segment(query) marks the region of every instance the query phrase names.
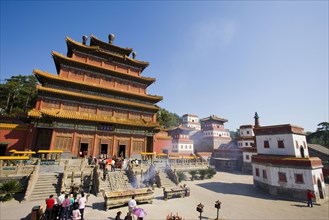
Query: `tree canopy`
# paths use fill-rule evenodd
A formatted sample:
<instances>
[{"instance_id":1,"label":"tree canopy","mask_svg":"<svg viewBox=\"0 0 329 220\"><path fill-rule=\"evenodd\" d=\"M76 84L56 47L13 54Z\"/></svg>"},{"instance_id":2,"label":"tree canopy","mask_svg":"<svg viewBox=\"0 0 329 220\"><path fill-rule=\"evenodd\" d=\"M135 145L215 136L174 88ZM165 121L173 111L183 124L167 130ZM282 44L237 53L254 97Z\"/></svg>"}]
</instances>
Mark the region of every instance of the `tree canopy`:
<instances>
[{"instance_id":1,"label":"tree canopy","mask_svg":"<svg viewBox=\"0 0 329 220\"><path fill-rule=\"evenodd\" d=\"M160 125L162 127L167 129L172 128L179 125L180 121L180 117L177 114L173 113L170 112L163 108L160 108L160 109L157 114L157 121Z\"/></svg>"},{"instance_id":2,"label":"tree canopy","mask_svg":"<svg viewBox=\"0 0 329 220\"><path fill-rule=\"evenodd\" d=\"M30 109L34 108L37 96L36 89L37 82L36 78L32 75L27 76L19 75L17 76L13 76L9 79L6 79L6 84L0 84L0 114L7 116L14 116L21 115L25 113Z\"/></svg>"},{"instance_id":3,"label":"tree canopy","mask_svg":"<svg viewBox=\"0 0 329 220\"><path fill-rule=\"evenodd\" d=\"M322 122L318 124L318 127L316 131L307 135L307 139L308 143L315 144L319 144L324 146L328 148L329 148L329 122Z\"/></svg>"}]
</instances>

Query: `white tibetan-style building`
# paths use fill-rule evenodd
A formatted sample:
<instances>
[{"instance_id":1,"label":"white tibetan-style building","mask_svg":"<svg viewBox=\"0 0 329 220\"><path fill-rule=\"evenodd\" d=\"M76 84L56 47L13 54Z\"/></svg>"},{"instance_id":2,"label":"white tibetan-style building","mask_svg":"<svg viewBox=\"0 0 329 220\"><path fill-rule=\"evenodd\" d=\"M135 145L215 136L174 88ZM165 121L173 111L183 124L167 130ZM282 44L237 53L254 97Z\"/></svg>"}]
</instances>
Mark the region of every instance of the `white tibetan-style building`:
<instances>
[{"instance_id":1,"label":"white tibetan-style building","mask_svg":"<svg viewBox=\"0 0 329 220\"><path fill-rule=\"evenodd\" d=\"M252 156L257 154L257 150L255 146L255 139L254 130L253 132L254 126L252 125L241 125L239 129L240 135L237 142L238 146L238 148L242 149L242 153L243 163L241 170L246 173L252 173L252 169L251 160Z\"/></svg>"},{"instance_id":2,"label":"white tibetan-style building","mask_svg":"<svg viewBox=\"0 0 329 220\"><path fill-rule=\"evenodd\" d=\"M306 200L306 194L308 188L316 195L316 202L327 198L327 194L325 187L324 178L322 172L322 161L317 157L309 157L308 148L303 128L288 124L283 125L265 126L254 128L255 138L256 136L257 155L252 156L252 165L254 185L267 191L271 194L284 196L291 199Z\"/></svg>"},{"instance_id":3,"label":"white tibetan-style building","mask_svg":"<svg viewBox=\"0 0 329 220\"><path fill-rule=\"evenodd\" d=\"M186 127L192 128L197 130L201 130L201 125L199 119L200 118L196 115L190 114L186 114L182 116L182 125Z\"/></svg>"},{"instance_id":4,"label":"white tibetan-style building","mask_svg":"<svg viewBox=\"0 0 329 220\"><path fill-rule=\"evenodd\" d=\"M172 148L171 152L174 153L183 154L181 155L188 154L186 155L195 153L194 152L194 147L193 140L190 139L190 132L194 130L195 129L191 128L180 125L174 129L169 131L169 133L172 138Z\"/></svg>"}]
</instances>

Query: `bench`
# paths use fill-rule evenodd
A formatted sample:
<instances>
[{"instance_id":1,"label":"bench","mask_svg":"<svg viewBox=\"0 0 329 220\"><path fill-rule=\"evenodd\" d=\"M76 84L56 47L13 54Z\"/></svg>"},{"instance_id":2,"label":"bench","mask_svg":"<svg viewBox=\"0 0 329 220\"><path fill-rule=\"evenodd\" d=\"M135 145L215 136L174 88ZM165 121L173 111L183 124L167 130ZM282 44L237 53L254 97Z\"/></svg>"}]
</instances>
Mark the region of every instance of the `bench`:
<instances>
[{"instance_id":1,"label":"bench","mask_svg":"<svg viewBox=\"0 0 329 220\"><path fill-rule=\"evenodd\" d=\"M151 189L147 188L143 188L139 189L129 190L124 191L112 192L104 192L104 206L106 210L106 212L109 208L116 207L125 205L132 199L130 198L134 195L137 203L148 203L152 204L154 196L153 197L154 192Z\"/></svg>"}]
</instances>

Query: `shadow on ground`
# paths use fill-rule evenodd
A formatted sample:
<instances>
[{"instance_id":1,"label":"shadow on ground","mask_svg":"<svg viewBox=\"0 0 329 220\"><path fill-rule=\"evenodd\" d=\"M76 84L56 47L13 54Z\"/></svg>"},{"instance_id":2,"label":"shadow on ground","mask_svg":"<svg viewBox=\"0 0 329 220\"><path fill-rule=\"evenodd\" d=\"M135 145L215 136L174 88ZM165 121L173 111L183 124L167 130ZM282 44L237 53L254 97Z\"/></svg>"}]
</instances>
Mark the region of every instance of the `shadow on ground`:
<instances>
[{"instance_id":1,"label":"shadow on ground","mask_svg":"<svg viewBox=\"0 0 329 220\"><path fill-rule=\"evenodd\" d=\"M234 183L214 182L210 182L208 183L201 183L196 185L209 190L210 190L217 193L228 194L244 196L252 197L257 198L275 200L276 200L280 199L263 191L254 187L253 184L239 183Z\"/></svg>"}]
</instances>

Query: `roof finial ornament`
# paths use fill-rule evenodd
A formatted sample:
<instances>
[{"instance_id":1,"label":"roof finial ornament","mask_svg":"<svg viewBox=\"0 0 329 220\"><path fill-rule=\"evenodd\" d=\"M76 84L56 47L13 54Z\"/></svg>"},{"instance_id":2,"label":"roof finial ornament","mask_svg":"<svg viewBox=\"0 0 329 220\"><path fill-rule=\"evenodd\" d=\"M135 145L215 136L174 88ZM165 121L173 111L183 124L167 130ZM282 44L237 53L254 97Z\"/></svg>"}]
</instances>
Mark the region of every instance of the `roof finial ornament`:
<instances>
[{"instance_id":1,"label":"roof finial ornament","mask_svg":"<svg viewBox=\"0 0 329 220\"><path fill-rule=\"evenodd\" d=\"M135 59L137 54L134 50L132 53L132 58Z\"/></svg>"},{"instance_id":2,"label":"roof finial ornament","mask_svg":"<svg viewBox=\"0 0 329 220\"><path fill-rule=\"evenodd\" d=\"M259 117L257 112L255 112L255 116L254 117L255 121L255 125L253 126L257 127L260 127L259 121Z\"/></svg>"},{"instance_id":3,"label":"roof finial ornament","mask_svg":"<svg viewBox=\"0 0 329 220\"><path fill-rule=\"evenodd\" d=\"M115 40L115 35L113 34L109 34L108 36L109 44L113 44L114 38Z\"/></svg>"},{"instance_id":4,"label":"roof finial ornament","mask_svg":"<svg viewBox=\"0 0 329 220\"><path fill-rule=\"evenodd\" d=\"M88 38L89 37L85 35L81 38L83 39L82 44L85 45L86 45L86 43Z\"/></svg>"}]
</instances>

